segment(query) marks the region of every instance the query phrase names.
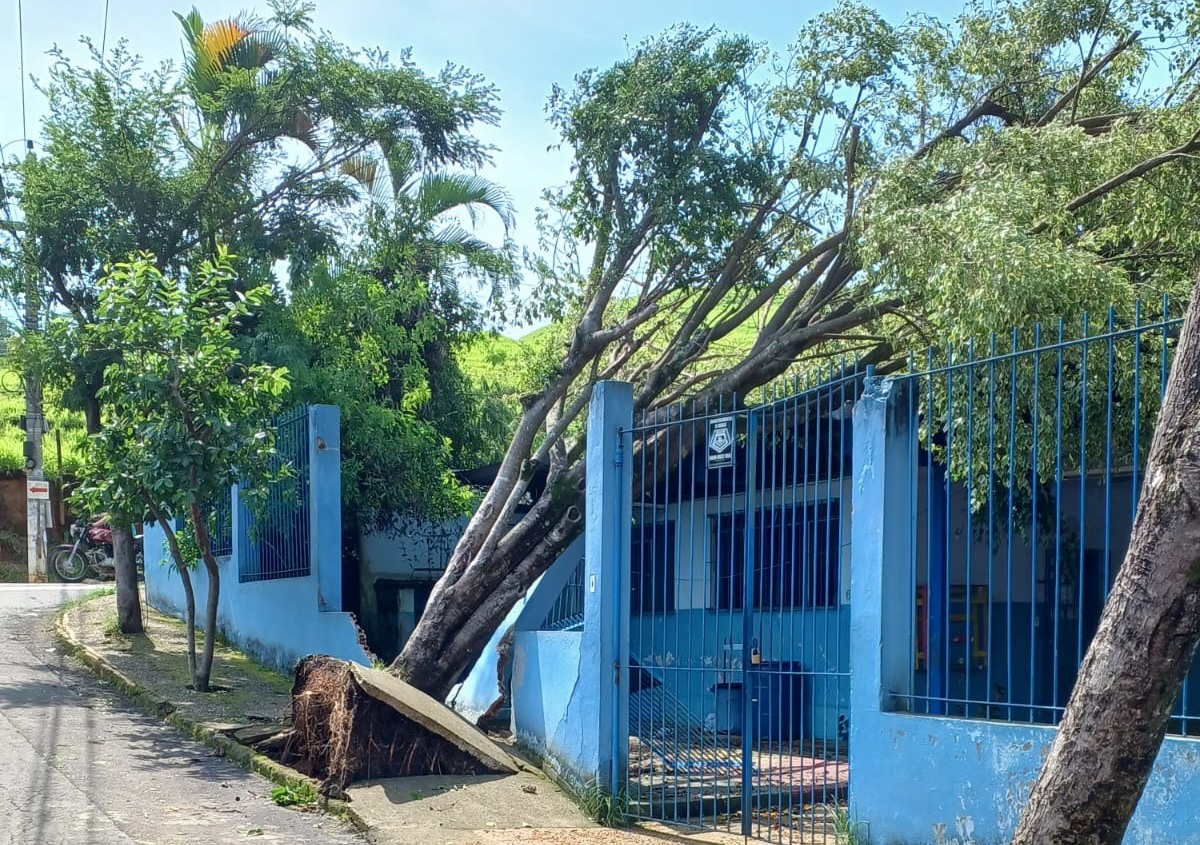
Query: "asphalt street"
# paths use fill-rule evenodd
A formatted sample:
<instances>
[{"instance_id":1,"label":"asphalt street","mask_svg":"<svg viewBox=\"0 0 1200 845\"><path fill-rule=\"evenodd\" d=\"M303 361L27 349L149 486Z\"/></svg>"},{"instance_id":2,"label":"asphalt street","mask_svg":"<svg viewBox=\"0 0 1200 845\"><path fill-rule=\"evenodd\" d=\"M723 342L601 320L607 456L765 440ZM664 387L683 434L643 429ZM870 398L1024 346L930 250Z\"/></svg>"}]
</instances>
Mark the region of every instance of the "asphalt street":
<instances>
[{"instance_id":1,"label":"asphalt street","mask_svg":"<svg viewBox=\"0 0 1200 845\"><path fill-rule=\"evenodd\" d=\"M0 585L0 845L163 845L277 842L282 843L336 845L363 842L347 826L330 817L279 807L270 800L271 785L139 711L69 658L64 657L50 633L53 611L62 601L91 589L53 585Z\"/></svg>"}]
</instances>

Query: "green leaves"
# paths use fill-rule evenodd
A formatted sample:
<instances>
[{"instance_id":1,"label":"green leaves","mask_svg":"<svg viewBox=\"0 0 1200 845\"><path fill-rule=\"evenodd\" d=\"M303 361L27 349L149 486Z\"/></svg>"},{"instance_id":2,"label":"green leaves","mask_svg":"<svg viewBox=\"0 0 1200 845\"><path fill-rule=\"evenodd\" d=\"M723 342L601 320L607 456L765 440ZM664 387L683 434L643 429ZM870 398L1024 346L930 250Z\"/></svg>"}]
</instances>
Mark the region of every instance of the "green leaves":
<instances>
[{"instance_id":1,"label":"green leaves","mask_svg":"<svg viewBox=\"0 0 1200 845\"><path fill-rule=\"evenodd\" d=\"M102 351L112 358L104 370L99 395L106 408L102 429L88 444L78 502L89 511L114 513L136 520L187 513L191 503L208 501L236 482L252 497L279 475L272 465L274 446L270 421L289 385L286 369L243 361L235 342L237 324L268 298L265 288L230 294L235 278L231 256L219 249L217 259L200 265L188 286L161 272L149 254L113 266L100 283L96 323L74 331L63 321L55 329L77 355Z\"/></svg>"}]
</instances>

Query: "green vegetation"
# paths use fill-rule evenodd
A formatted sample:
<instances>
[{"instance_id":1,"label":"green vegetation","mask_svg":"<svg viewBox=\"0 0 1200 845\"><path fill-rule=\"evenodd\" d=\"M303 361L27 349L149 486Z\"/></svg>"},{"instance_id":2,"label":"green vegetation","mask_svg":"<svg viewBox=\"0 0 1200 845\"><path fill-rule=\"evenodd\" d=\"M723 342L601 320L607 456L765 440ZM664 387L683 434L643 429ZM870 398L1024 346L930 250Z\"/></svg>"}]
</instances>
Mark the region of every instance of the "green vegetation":
<instances>
[{"instance_id":1,"label":"green vegetation","mask_svg":"<svg viewBox=\"0 0 1200 845\"><path fill-rule=\"evenodd\" d=\"M46 476L54 480L78 476L86 435L82 413L64 409L60 392L49 389L44 398L45 414L51 430L44 439ZM0 369L0 475L15 475L25 473L24 450L25 433L20 423L25 413L25 401L22 380L18 372L11 369ZM62 439L62 461L60 466L56 444L56 436Z\"/></svg>"},{"instance_id":2,"label":"green vegetation","mask_svg":"<svg viewBox=\"0 0 1200 845\"><path fill-rule=\"evenodd\" d=\"M309 784L303 782L279 785L272 788L271 797L276 804L283 807L309 807L317 805L317 795Z\"/></svg>"},{"instance_id":3,"label":"green vegetation","mask_svg":"<svg viewBox=\"0 0 1200 845\"><path fill-rule=\"evenodd\" d=\"M101 622L100 628L105 637L109 638L114 637L121 636L122 634L117 614L114 610L114 612L107 614Z\"/></svg>"}]
</instances>

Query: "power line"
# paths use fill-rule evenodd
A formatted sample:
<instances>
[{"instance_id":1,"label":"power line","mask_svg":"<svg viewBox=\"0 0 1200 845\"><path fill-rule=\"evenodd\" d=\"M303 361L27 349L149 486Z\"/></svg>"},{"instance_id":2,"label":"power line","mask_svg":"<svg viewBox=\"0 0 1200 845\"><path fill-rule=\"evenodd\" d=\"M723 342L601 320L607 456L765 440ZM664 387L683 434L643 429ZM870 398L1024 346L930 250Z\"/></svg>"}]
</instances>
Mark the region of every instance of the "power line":
<instances>
[{"instance_id":1,"label":"power line","mask_svg":"<svg viewBox=\"0 0 1200 845\"><path fill-rule=\"evenodd\" d=\"M21 83L21 104L22 138L28 143L28 136L26 118L26 81L24 63L23 28L23 15L22 0L17 0L19 48L19 67Z\"/></svg>"},{"instance_id":2,"label":"power line","mask_svg":"<svg viewBox=\"0 0 1200 845\"><path fill-rule=\"evenodd\" d=\"M101 60L105 62L107 32L109 16L109 0L105 0L104 17L102 35Z\"/></svg>"}]
</instances>

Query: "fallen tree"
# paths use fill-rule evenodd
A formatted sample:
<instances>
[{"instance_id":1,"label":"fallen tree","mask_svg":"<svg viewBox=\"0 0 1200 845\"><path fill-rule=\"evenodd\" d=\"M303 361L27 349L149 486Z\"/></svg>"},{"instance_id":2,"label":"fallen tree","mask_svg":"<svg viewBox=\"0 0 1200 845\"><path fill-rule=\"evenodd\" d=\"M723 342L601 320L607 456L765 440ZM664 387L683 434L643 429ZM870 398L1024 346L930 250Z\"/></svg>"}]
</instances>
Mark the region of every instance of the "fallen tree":
<instances>
[{"instance_id":1,"label":"fallen tree","mask_svg":"<svg viewBox=\"0 0 1200 845\"><path fill-rule=\"evenodd\" d=\"M1143 290L1180 290L1200 249L1196 233L1178 224L1200 185L1194 165L1196 65L1180 65L1167 93L1136 90L1147 56L1137 8L1094 2L1077 15L1014 2L969 8L955 28L919 18L895 28L864 7L844 4L802 29L792 55L772 65L748 40L680 27L645 43L609 71L582 73L572 91L554 89L550 116L574 154L573 181L549 195L537 271L543 283L531 316L550 318L555 326L498 474L466 529L417 626L391 671L440 699L476 658L507 612L581 531L585 469L580 424L596 381L617 378L634 383L636 414L666 415L677 402L736 396L843 355L886 366L936 332L958 340L1029 320L1130 304ZM1150 180L1171 167L1173 192L1162 192ZM1131 205L1156 222L1131 226ZM530 496L530 480L545 476L544 492Z\"/></svg>"}]
</instances>

